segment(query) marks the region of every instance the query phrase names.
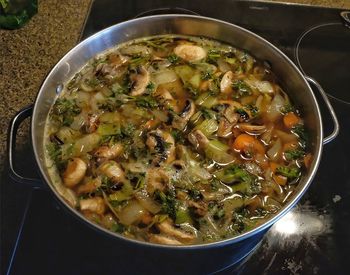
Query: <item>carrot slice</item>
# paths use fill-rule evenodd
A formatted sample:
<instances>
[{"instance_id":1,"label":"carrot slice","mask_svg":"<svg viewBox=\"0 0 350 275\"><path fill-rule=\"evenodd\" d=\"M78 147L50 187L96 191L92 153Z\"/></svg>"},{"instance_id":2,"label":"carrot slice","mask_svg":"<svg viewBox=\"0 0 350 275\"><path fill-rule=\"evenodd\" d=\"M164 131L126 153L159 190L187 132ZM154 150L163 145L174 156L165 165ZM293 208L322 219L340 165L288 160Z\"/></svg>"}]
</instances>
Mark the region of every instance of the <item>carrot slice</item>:
<instances>
[{"instance_id":1,"label":"carrot slice","mask_svg":"<svg viewBox=\"0 0 350 275\"><path fill-rule=\"evenodd\" d=\"M233 143L233 149L237 151L244 151L261 154L264 155L265 153L265 148L263 144L258 140L252 136L251 136L247 134L242 134L238 136Z\"/></svg>"},{"instance_id":2,"label":"carrot slice","mask_svg":"<svg viewBox=\"0 0 350 275\"><path fill-rule=\"evenodd\" d=\"M273 174L273 176L272 176L275 182L280 185L282 186L286 185L287 181L287 177L280 175Z\"/></svg>"},{"instance_id":3,"label":"carrot slice","mask_svg":"<svg viewBox=\"0 0 350 275\"><path fill-rule=\"evenodd\" d=\"M283 118L284 125L289 129L290 129L296 125L298 124L300 119L299 118L295 113L291 112L290 112L286 114Z\"/></svg>"}]
</instances>

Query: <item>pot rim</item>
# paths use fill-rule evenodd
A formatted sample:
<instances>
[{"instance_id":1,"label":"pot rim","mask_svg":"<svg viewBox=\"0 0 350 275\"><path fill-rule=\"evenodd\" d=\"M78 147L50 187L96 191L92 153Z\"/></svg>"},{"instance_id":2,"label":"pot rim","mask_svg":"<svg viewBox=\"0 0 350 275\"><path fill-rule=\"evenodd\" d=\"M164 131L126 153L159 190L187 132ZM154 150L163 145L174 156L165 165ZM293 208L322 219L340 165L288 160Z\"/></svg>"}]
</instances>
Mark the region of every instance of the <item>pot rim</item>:
<instances>
[{"instance_id":1,"label":"pot rim","mask_svg":"<svg viewBox=\"0 0 350 275\"><path fill-rule=\"evenodd\" d=\"M296 204L306 191L310 185L317 171L322 153L323 146L322 142L323 138L323 129L321 113L315 96L309 84L299 69L284 53L271 43L257 34L235 24L209 17L193 15L177 14L165 14L163 15L155 15L142 17L129 20L118 23L104 29L96 33L80 42L65 54L55 65L47 75L40 88L35 100L33 112L33 119L39 107L38 101L40 94L46 92L42 89L59 66L64 60L75 54L83 46L90 43L92 41L96 40L120 26L155 19L170 19L185 18L199 20L209 21L237 29L249 36L259 40L263 42L265 46L272 48L277 55L292 66L292 67L302 79L316 106L316 110L318 118L319 137L315 146L316 152L313 165L310 169L310 175L305 181L304 186L295 193L294 198L289 201L275 214L262 224L242 234L226 239L214 242L199 244L175 246L169 245L157 244L133 239L125 237L118 233L113 232L101 226L90 221L79 212L68 204L57 191L54 186L50 184L51 180L47 177L40 159L37 152L38 150L35 140L35 127L34 129L35 118L31 122L31 134L32 142L35 158L40 170L42 178L62 204L73 214L91 227L112 237L116 237L121 240L138 245L154 248L184 250L190 250L209 249L216 248L240 242L254 236L258 233L266 230L287 213Z\"/></svg>"}]
</instances>

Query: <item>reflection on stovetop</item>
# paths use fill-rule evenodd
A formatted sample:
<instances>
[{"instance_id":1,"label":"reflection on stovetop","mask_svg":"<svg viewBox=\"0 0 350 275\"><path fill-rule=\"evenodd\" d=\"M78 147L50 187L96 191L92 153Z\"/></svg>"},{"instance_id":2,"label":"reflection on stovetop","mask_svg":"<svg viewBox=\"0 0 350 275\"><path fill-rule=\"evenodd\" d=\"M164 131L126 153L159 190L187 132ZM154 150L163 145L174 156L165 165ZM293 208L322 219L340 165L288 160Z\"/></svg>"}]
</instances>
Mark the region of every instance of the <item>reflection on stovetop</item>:
<instances>
[{"instance_id":1,"label":"reflection on stovetop","mask_svg":"<svg viewBox=\"0 0 350 275\"><path fill-rule=\"evenodd\" d=\"M217 274L347 274L350 269L350 179L347 175L350 170L349 122L350 112L350 105L332 98L331 102L337 113L341 128L340 135L332 143L325 145L320 166L312 185L297 206L271 228L256 249L240 263ZM134 259L142 257L154 264L153 273L160 273L158 259L151 258L142 251L131 251L128 246L118 247L112 240L90 228L60 208L50 193L44 190L31 191L15 184L5 175L2 182L2 205L6 220L2 222L2 230L7 236L5 250L12 253L12 262L7 274L124 274L147 273L142 267L134 264ZM147 13L154 8L158 14L171 7L190 10L196 13L236 23L257 33L272 42L292 58L296 41L305 30L325 22L339 22L339 10L247 1L233 1L229 0L203 1L170 0L148 1L135 0L127 1L100 0L94 2L83 35L85 37L107 26ZM314 76L329 90L329 84L338 78L327 71ZM326 134L331 126L328 112L321 99L319 101L323 117ZM307 55L312 55L320 47L321 43L307 43ZM28 164L27 158L19 158L24 170L34 170ZM28 198L27 211L23 217L23 226L20 230L20 217L24 213L26 197ZM1 253L6 256L2 261L4 271L8 262L6 253ZM347 92L346 87L339 85L336 89L342 93ZM335 44L326 51L337 53L337 45ZM21 151L21 156L31 154L27 151ZM318 64L314 64L313 68L317 74ZM214 262L221 255L213 255ZM336 38L342 40L341 36L335 32ZM312 58L313 62L318 62L318 58ZM218 11L218 6L226 6ZM18 238L15 246L16 234Z\"/></svg>"}]
</instances>

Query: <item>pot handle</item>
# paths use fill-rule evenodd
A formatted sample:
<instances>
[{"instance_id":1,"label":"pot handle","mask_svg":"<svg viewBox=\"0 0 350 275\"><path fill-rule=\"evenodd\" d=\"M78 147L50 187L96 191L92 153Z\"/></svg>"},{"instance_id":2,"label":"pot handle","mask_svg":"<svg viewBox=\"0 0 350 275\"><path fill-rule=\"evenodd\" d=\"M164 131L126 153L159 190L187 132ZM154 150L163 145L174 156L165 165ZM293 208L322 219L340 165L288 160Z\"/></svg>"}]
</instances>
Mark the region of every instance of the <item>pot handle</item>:
<instances>
[{"instance_id":1,"label":"pot handle","mask_svg":"<svg viewBox=\"0 0 350 275\"><path fill-rule=\"evenodd\" d=\"M16 146L16 137L18 129L21 124L24 120L32 115L33 105L29 105L18 112L12 119L10 123L8 135L8 158L10 177L12 179L16 182L28 185L35 188L39 188L43 187L42 179L31 178L27 178L21 175L15 170L14 165L14 157Z\"/></svg>"},{"instance_id":2,"label":"pot handle","mask_svg":"<svg viewBox=\"0 0 350 275\"><path fill-rule=\"evenodd\" d=\"M323 140L323 144L326 144L336 138L336 137L339 133L339 123L335 112L325 92L321 86L316 80L311 77L307 76L305 76L305 79L310 83L314 85L320 93L328 108L332 118L334 124L332 133L324 138Z\"/></svg>"}]
</instances>

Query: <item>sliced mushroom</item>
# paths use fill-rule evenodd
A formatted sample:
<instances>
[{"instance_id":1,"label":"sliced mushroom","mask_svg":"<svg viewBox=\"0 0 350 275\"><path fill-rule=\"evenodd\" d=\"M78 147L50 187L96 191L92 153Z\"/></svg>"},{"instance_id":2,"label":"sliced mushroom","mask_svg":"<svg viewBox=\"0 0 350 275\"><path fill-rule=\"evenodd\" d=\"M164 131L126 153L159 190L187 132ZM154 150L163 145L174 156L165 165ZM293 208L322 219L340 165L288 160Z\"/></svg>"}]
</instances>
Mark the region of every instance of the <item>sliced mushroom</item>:
<instances>
[{"instance_id":1,"label":"sliced mushroom","mask_svg":"<svg viewBox=\"0 0 350 275\"><path fill-rule=\"evenodd\" d=\"M236 113L236 107L234 105L230 105L225 109L224 113L223 113L225 117L228 121L230 123L234 125L238 122L239 118L240 117L238 113Z\"/></svg>"},{"instance_id":2,"label":"sliced mushroom","mask_svg":"<svg viewBox=\"0 0 350 275\"><path fill-rule=\"evenodd\" d=\"M184 243L182 243L177 240L176 239L165 236L158 234L151 234L149 238L149 241L153 243L169 245L181 245Z\"/></svg>"},{"instance_id":3,"label":"sliced mushroom","mask_svg":"<svg viewBox=\"0 0 350 275\"><path fill-rule=\"evenodd\" d=\"M174 117L172 122L172 126L177 129L182 130L184 129L186 125L189 120L194 114L196 109L195 104L192 100L188 99L185 102L185 106L184 108L179 115Z\"/></svg>"},{"instance_id":4,"label":"sliced mushroom","mask_svg":"<svg viewBox=\"0 0 350 275\"><path fill-rule=\"evenodd\" d=\"M223 93L232 93L233 91L232 84L234 77L234 75L232 71L227 71L222 78L220 84L220 91Z\"/></svg>"},{"instance_id":5,"label":"sliced mushroom","mask_svg":"<svg viewBox=\"0 0 350 275\"><path fill-rule=\"evenodd\" d=\"M105 212L106 208L103 198L99 197L93 197L95 198L84 199L80 200L80 208L82 211L87 210L101 215Z\"/></svg>"},{"instance_id":6,"label":"sliced mushroom","mask_svg":"<svg viewBox=\"0 0 350 275\"><path fill-rule=\"evenodd\" d=\"M168 90L163 87L159 87L154 94L160 101L161 103L162 104L178 113L179 110L179 106L178 108L177 102L173 97Z\"/></svg>"},{"instance_id":7,"label":"sliced mushroom","mask_svg":"<svg viewBox=\"0 0 350 275\"><path fill-rule=\"evenodd\" d=\"M109 178L114 182L121 182L125 181L125 174L124 172L118 163L114 162L116 161L109 160L101 164L98 169L100 172Z\"/></svg>"},{"instance_id":8,"label":"sliced mushroom","mask_svg":"<svg viewBox=\"0 0 350 275\"><path fill-rule=\"evenodd\" d=\"M131 95L133 96L137 96L142 94L145 92L146 88L150 81L150 75L148 71L142 66L137 68L137 72L135 73L130 75L130 79L132 82L133 83L131 91Z\"/></svg>"},{"instance_id":9,"label":"sliced mushroom","mask_svg":"<svg viewBox=\"0 0 350 275\"><path fill-rule=\"evenodd\" d=\"M92 179L85 183L78 186L76 191L78 195L86 193L90 193L94 191L101 186L101 180L99 177L97 178Z\"/></svg>"},{"instance_id":10,"label":"sliced mushroom","mask_svg":"<svg viewBox=\"0 0 350 275\"><path fill-rule=\"evenodd\" d=\"M198 150L198 149L202 150L206 148L209 142L208 138L201 132L203 131L198 130L194 130L188 135L188 139L193 146Z\"/></svg>"},{"instance_id":11,"label":"sliced mushroom","mask_svg":"<svg viewBox=\"0 0 350 275\"><path fill-rule=\"evenodd\" d=\"M63 180L64 184L68 187L72 187L78 184L84 177L87 169L87 165L82 159L78 158L73 158L73 159L69 161L66 169L64 173L63 174Z\"/></svg>"},{"instance_id":12,"label":"sliced mushroom","mask_svg":"<svg viewBox=\"0 0 350 275\"><path fill-rule=\"evenodd\" d=\"M174 52L176 55L187 61L192 62L198 61L205 58L207 54L205 50L201 47L193 45L187 44L183 44L176 47L175 46Z\"/></svg>"},{"instance_id":13,"label":"sliced mushroom","mask_svg":"<svg viewBox=\"0 0 350 275\"><path fill-rule=\"evenodd\" d=\"M226 118L222 117L220 120L218 128L217 135L220 137L226 138L231 136L232 134L232 128L234 124L229 122Z\"/></svg>"},{"instance_id":14,"label":"sliced mushroom","mask_svg":"<svg viewBox=\"0 0 350 275\"><path fill-rule=\"evenodd\" d=\"M152 153L156 153L156 158L152 161L153 165L158 166L163 162L167 163L171 163L175 158L175 143L174 139L170 133L158 129L148 133L148 137L146 141L146 144L149 148Z\"/></svg>"},{"instance_id":15,"label":"sliced mushroom","mask_svg":"<svg viewBox=\"0 0 350 275\"><path fill-rule=\"evenodd\" d=\"M189 206L193 208L194 208L194 213L199 216L205 216L207 214L208 208L206 203L202 201L201 202L197 202L190 200L189 199L188 204Z\"/></svg>"},{"instance_id":16,"label":"sliced mushroom","mask_svg":"<svg viewBox=\"0 0 350 275\"><path fill-rule=\"evenodd\" d=\"M169 178L167 174L163 169L159 168L152 168L148 170L146 174L146 188L147 192L151 195L157 190L163 191L167 188L166 187L169 182Z\"/></svg>"},{"instance_id":17,"label":"sliced mushroom","mask_svg":"<svg viewBox=\"0 0 350 275\"><path fill-rule=\"evenodd\" d=\"M263 134L266 130L267 129L265 125L254 125L247 123L240 123L236 126L242 131L244 131L250 134L258 135Z\"/></svg>"},{"instance_id":18,"label":"sliced mushroom","mask_svg":"<svg viewBox=\"0 0 350 275\"><path fill-rule=\"evenodd\" d=\"M174 227L169 219L166 220L158 224L157 226L161 233L165 234L167 236L171 236L183 242L188 243L192 242L195 238L195 235L185 232L182 230Z\"/></svg>"},{"instance_id":19,"label":"sliced mushroom","mask_svg":"<svg viewBox=\"0 0 350 275\"><path fill-rule=\"evenodd\" d=\"M102 158L107 160L116 158L118 156L122 153L123 149L123 145L119 143L117 143L111 146L109 146L105 145L98 148L96 150L94 153L94 155L95 157Z\"/></svg>"}]
</instances>

